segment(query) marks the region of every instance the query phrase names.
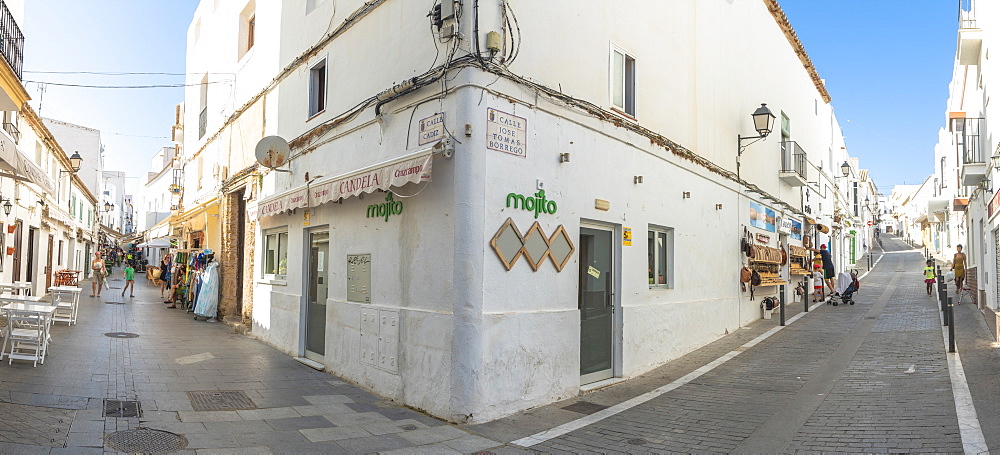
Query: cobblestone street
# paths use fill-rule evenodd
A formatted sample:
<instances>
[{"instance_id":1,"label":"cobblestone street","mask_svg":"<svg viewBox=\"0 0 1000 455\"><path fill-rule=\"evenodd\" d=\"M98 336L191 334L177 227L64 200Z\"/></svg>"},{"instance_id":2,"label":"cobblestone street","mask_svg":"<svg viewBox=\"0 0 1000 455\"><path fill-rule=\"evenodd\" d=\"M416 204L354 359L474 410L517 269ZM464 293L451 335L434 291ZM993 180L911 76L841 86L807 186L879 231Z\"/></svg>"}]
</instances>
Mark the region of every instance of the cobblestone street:
<instances>
[{"instance_id":1,"label":"cobblestone street","mask_svg":"<svg viewBox=\"0 0 1000 455\"><path fill-rule=\"evenodd\" d=\"M182 436L188 453L471 453L475 452L622 453L706 452L729 453L854 452L983 452L1000 447L996 399L998 351L988 340L977 309L971 305L956 307L959 353L965 360L964 373L977 415L970 421L950 367L936 300L925 296L920 277L921 255L895 240L886 240L887 252L864 281L855 306L818 305L805 314L800 303L787 305L788 326L779 329L777 318L754 323L648 374L565 401L481 425L454 426L384 400L328 374L316 371L249 337L233 333L226 325L194 320L180 309L165 309L156 290L139 281L137 298L122 298L116 289L107 290L101 299L84 296L78 326L57 325L46 364L33 368L26 361L0 367L0 453L101 453L111 433L140 429L164 430ZM141 417L104 417L104 400L139 401ZM219 401L195 399L196 392L234 391L245 403L203 411ZM107 337L112 332L135 333L135 338Z\"/></svg>"}]
</instances>

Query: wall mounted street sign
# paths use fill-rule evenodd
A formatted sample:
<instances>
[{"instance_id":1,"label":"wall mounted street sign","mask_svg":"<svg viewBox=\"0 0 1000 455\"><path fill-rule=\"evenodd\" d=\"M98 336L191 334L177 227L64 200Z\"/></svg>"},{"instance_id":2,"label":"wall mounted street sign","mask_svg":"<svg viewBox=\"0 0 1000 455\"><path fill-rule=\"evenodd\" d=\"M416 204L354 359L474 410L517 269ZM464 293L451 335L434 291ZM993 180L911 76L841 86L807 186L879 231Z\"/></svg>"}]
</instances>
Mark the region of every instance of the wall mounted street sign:
<instances>
[{"instance_id":1,"label":"wall mounted street sign","mask_svg":"<svg viewBox=\"0 0 1000 455\"><path fill-rule=\"evenodd\" d=\"M526 158L526 134L527 122L525 118L516 116L489 107L488 111L487 134L487 148Z\"/></svg>"},{"instance_id":2,"label":"wall mounted street sign","mask_svg":"<svg viewBox=\"0 0 1000 455\"><path fill-rule=\"evenodd\" d=\"M418 145L425 145L445 138L445 134L444 113L437 113L429 117L420 120L418 126Z\"/></svg>"}]
</instances>

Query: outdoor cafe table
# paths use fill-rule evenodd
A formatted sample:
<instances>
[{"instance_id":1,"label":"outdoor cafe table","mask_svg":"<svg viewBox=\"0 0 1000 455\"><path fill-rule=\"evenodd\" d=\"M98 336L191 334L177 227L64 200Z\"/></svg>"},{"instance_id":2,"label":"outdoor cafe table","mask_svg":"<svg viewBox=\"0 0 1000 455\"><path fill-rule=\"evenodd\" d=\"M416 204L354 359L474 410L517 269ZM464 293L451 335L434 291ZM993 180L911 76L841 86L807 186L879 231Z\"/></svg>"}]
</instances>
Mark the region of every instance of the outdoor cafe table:
<instances>
[{"instance_id":1,"label":"outdoor cafe table","mask_svg":"<svg viewBox=\"0 0 1000 455\"><path fill-rule=\"evenodd\" d=\"M33 303L37 301L29 299L39 299L35 297L17 296L1 295L0 302L4 304L0 307L4 314L8 315L13 312L29 312L41 314L45 320L43 336L45 342L43 345L40 361L44 364L44 357L47 350L48 341L51 337L49 331L51 324L52 316L56 309L56 306ZM4 330L8 330L7 336L9 337L10 325ZM8 353L0 353L0 359Z\"/></svg>"},{"instance_id":2,"label":"outdoor cafe table","mask_svg":"<svg viewBox=\"0 0 1000 455\"><path fill-rule=\"evenodd\" d=\"M23 282L17 282L13 283L0 283L0 292L5 292L16 293L20 294L24 290L26 294L30 290L31 286L31 283Z\"/></svg>"}]
</instances>

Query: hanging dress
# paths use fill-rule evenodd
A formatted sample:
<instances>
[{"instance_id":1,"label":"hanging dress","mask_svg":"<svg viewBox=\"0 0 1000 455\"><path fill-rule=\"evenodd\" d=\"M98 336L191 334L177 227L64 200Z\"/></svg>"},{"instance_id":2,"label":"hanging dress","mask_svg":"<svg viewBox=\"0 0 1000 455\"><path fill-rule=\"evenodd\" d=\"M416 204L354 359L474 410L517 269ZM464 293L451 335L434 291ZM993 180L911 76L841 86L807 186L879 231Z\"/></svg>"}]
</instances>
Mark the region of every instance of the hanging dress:
<instances>
[{"instance_id":1,"label":"hanging dress","mask_svg":"<svg viewBox=\"0 0 1000 455\"><path fill-rule=\"evenodd\" d=\"M209 318L215 318L217 314L220 287L219 284L219 262L212 261L207 265L202 275L202 282L197 297L194 313L198 316Z\"/></svg>"}]
</instances>

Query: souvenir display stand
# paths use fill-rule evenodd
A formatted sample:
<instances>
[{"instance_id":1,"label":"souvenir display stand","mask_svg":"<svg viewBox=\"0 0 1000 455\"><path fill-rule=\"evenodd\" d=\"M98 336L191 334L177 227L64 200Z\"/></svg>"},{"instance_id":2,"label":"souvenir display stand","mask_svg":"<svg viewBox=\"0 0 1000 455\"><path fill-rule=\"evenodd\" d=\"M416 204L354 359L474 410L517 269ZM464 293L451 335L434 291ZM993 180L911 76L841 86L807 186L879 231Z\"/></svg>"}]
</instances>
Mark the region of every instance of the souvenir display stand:
<instances>
[{"instance_id":1,"label":"souvenir display stand","mask_svg":"<svg viewBox=\"0 0 1000 455\"><path fill-rule=\"evenodd\" d=\"M780 274L782 258L782 253L780 249L756 245L754 257L749 258L749 267L753 270L757 271L761 278L761 282L758 286L775 286L788 284L788 282L781 278Z\"/></svg>"}]
</instances>

